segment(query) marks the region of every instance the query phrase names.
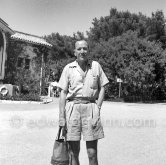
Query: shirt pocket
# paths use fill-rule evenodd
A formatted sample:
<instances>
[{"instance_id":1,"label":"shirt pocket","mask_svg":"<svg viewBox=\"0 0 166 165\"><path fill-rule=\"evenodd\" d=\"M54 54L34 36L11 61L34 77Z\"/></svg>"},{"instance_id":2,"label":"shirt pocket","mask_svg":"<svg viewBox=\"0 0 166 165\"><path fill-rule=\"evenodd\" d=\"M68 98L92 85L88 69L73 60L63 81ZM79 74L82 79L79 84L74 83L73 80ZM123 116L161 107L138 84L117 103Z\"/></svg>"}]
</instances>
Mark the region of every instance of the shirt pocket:
<instances>
[{"instance_id":1,"label":"shirt pocket","mask_svg":"<svg viewBox=\"0 0 166 165\"><path fill-rule=\"evenodd\" d=\"M98 125L101 125L100 112L100 111L96 103L92 104L94 105L90 104L93 106L92 109L92 126L95 127Z\"/></svg>"},{"instance_id":2,"label":"shirt pocket","mask_svg":"<svg viewBox=\"0 0 166 165\"><path fill-rule=\"evenodd\" d=\"M92 81L90 87L92 89L98 89L98 76L93 76Z\"/></svg>"}]
</instances>

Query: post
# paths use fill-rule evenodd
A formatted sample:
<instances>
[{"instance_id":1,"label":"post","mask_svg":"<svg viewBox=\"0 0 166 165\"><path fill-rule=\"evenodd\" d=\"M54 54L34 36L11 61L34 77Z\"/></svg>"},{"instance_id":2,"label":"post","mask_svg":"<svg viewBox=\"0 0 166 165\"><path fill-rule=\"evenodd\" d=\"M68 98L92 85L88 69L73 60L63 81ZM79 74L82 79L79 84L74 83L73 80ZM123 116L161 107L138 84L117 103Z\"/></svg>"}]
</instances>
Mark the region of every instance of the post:
<instances>
[{"instance_id":1,"label":"post","mask_svg":"<svg viewBox=\"0 0 166 165\"><path fill-rule=\"evenodd\" d=\"M44 53L42 53L42 58L41 67L40 80L40 91L39 95L41 96L42 90L42 84L43 70L43 65L44 57Z\"/></svg>"},{"instance_id":2,"label":"post","mask_svg":"<svg viewBox=\"0 0 166 165\"><path fill-rule=\"evenodd\" d=\"M121 96L121 83L123 82L122 79L118 78L116 78L118 83L119 83L119 99Z\"/></svg>"},{"instance_id":3,"label":"post","mask_svg":"<svg viewBox=\"0 0 166 165\"><path fill-rule=\"evenodd\" d=\"M7 58L6 49L6 41L7 43L5 33L2 31L0 31L1 35L0 37L2 37L2 42L4 42L0 44L0 82L3 83L3 81L5 74L5 63Z\"/></svg>"},{"instance_id":4,"label":"post","mask_svg":"<svg viewBox=\"0 0 166 165\"><path fill-rule=\"evenodd\" d=\"M119 99L121 96L121 82L119 82Z\"/></svg>"},{"instance_id":5,"label":"post","mask_svg":"<svg viewBox=\"0 0 166 165\"><path fill-rule=\"evenodd\" d=\"M48 92L48 97L51 97L51 82L49 83Z\"/></svg>"}]
</instances>

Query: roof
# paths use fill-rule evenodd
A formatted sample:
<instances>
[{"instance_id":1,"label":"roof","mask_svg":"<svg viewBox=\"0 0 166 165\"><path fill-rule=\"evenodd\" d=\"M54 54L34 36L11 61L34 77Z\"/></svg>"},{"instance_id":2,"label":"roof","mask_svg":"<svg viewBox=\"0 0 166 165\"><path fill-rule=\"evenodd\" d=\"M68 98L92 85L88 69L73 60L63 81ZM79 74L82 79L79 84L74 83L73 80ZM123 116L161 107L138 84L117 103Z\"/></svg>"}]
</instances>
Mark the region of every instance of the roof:
<instances>
[{"instance_id":1,"label":"roof","mask_svg":"<svg viewBox=\"0 0 166 165\"><path fill-rule=\"evenodd\" d=\"M5 21L0 18L0 22L7 26L8 26L8 25Z\"/></svg>"},{"instance_id":2,"label":"roof","mask_svg":"<svg viewBox=\"0 0 166 165\"><path fill-rule=\"evenodd\" d=\"M43 45L48 47L52 47L52 45L47 42L46 41L44 38L38 36L25 33L21 32L15 31L15 34L12 35L11 38L17 40L19 40L27 42L32 43L39 45Z\"/></svg>"},{"instance_id":3,"label":"roof","mask_svg":"<svg viewBox=\"0 0 166 165\"><path fill-rule=\"evenodd\" d=\"M10 34L14 34L14 31L10 28L9 27L7 23L3 20L0 18L0 29L1 29L5 32L9 32Z\"/></svg>"}]
</instances>

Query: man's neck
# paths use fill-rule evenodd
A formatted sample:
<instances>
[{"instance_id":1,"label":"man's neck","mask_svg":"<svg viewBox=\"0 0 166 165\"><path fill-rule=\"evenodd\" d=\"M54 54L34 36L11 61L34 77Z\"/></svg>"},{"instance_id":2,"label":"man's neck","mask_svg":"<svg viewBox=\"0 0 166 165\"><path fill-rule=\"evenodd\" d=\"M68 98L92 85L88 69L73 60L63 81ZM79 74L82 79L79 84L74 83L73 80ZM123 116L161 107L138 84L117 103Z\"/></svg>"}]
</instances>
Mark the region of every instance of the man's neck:
<instances>
[{"instance_id":1,"label":"man's neck","mask_svg":"<svg viewBox=\"0 0 166 165\"><path fill-rule=\"evenodd\" d=\"M77 61L82 70L85 72L87 68L87 65L88 61L87 60L85 61Z\"/></svg>"}]
</instances>

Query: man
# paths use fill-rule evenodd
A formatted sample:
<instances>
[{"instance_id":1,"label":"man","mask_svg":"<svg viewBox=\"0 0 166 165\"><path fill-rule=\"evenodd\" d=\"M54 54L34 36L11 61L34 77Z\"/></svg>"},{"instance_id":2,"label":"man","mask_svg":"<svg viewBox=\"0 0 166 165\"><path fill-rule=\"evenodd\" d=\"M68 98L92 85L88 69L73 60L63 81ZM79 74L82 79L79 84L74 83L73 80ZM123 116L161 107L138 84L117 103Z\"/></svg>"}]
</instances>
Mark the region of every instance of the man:
<instances>
[{"instance_id":1,"label":"man","mask_svg":"<svg viewBox=\"0 0 166 165\"><path fill-rule=\"evenodd\" d=\"M86 142L87 151L90 165L98 165L97 154L97 143L98 139L100 139L104 137L103 129L101 124L100 115L100 111L102 103L104 98L105 86L108 82L108 80L103 71L99 63L95 61L88 60L89 52L88 45L85 40L75 42L75 48L74 53L76 57L76 61L66 65L63 71L59 82L59 86L61 90L60 96L59 111L60 109L59 116L59 125L62 126L66 125L67 129L67 141L69 142L71 165L79 165L79 161L78 157L79 157L80 148L81 132L83 135L83 137Z\"/></svg>"}]
</instances>

